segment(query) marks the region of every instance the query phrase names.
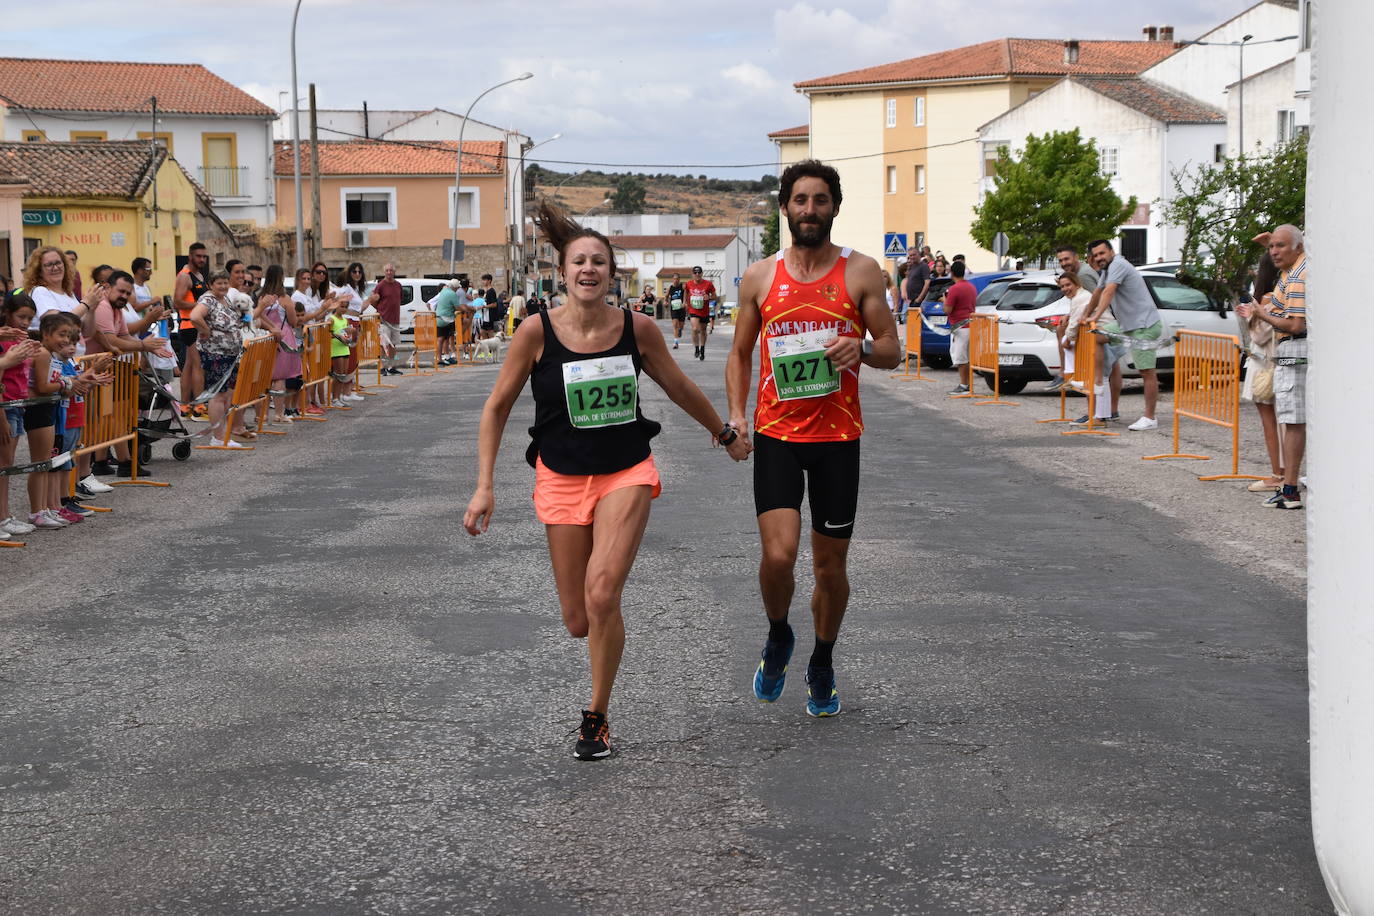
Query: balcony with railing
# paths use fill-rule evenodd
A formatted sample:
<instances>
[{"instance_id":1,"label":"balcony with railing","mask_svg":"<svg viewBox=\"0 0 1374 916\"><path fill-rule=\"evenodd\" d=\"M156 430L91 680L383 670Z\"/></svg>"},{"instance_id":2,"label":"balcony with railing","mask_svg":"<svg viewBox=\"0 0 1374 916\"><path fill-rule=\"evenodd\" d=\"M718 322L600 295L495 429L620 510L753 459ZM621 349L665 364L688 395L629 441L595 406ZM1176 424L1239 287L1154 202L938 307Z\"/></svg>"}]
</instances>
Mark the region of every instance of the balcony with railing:
<instances>
[{"instance_id":1,"label":"balcony with railing","mask_svg":"<svg viewBox=\"0 0 1374 916\"><path fill-rule=\"evenodd\" d=\"M247 177L248 166L201 166L199 170L201 184L214 198L235 197L249 196Z\"/></svg>"}]
</instances>

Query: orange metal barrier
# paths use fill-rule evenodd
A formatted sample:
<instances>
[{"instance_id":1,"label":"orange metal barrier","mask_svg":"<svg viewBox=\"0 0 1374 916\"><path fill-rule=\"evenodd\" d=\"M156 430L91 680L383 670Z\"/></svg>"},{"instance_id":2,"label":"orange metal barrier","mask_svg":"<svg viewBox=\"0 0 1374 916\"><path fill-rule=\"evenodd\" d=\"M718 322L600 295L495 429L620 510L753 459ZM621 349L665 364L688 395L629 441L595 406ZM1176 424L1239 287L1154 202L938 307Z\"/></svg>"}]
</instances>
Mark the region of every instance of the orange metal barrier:
<instances>
[{"instance_id":1,"label":"orange metal barrier","mask_svg":"<svg viewBox=\"0 0 1374 916\"><path fill-rule=\"evenodd\" d=\"M1141 460L1185 459L1210 460L1210 456L1179 453L1180 417L1186 417L1230 429L1232 434L1232 465L1230 474L1200 476L1198 480L1259 480L1260 476L1239 474L1240 353L1240 340L1232 335L1182 330L1176 336L1174 372L1173 427L1173 453L1145 457Z\"/></svg>"},{"instance_id":2,"label":"orange metal barrier","mask_svg":"<svg viewBox=\"0 0 1374 916\"><path fill-rule=\"evenodd\" d=\"M434 312L424 311L417 311L414 315L413 362L417 375L431 375L438 371L438 351L437 320ZM421 370L420 357L421 352L428 352L432 354L433 366L431 370Z\"/></svg>"},{"instance_id":3,"label":"orange metal barrier","mask_svg":"<svg viewBox=\"0 0 1374 916\"><path fill-rule=\"evenodd\" d=\"M245 446L231 449L227 444L230 440L235 416L252 405L257 407L257 434L262 435L266 413L267 394L271 381L271 374L277 350L275 338L265 336L252 339L243 343L243 351L236 370L236 377L229 408L224 418L223 444L200 445L196 449L207 450L252 450L255 446ZM279 436L284 433L269 431Z\"/></svg>"},{"instance_id":4,"label":"orange metal barrier","mask_svg":"<svg viewBox=\"0 0 1374 916\"><path fill-rule=\"evenodd\" d=\"M903 371L900 375L894 374L893 377L905 381L910 380L931 381L935 380L922 375L922 351L921 330L922 326L920 306L916 304L908 308L907 315L904 350L904 366ZM916 371L913 375L910 369L911 357L914 352L916 360Z\"/></svg>"},{"instance_id":5,"label":"orange metal barrier","mask_svg":"<svg viewBox=\"0 0 1374 916\"><path fill-rule=\"evenodd\" d=\"M330 358L329 334L326 324L319 322L305 325L301 338L303 342L302 357L302 372L303 384L300 394L299 419L326 422L325 416L311 416L308 411L310 393L316 393L323 406L329 404ZM324 386L323 392L319 393L320 386Z\"/></svg>"},{"instance_id":6,"label":"orange metal barrier","mask_svg":"<svg viewBox=\"0 0 1374 916\"><path fill-rule=\"evenodd\" d=\"M970 391L965 394L950 396L954 398L974 398L975 375L979 372L992 373L993 398L975 402L975 406L1018 406L1014 403L1000 398L999 321L995 314L985 313L975 313L969 320Z\"/></svg>"},{"instance_id":7,"label":"orange metal barrier","mask_svg":"<svg viewBox=\"0 0 1374 916\"><path fill-rule=\"evenodd\" d=\"M382 383L382 364L380 338L380 318L376 315L365 315L360 319L356 352L357 358L357 368L355 372L355 389L360 395L374 396L378 393L371 391L364 387L361 380L364 363L369 362L375 363L377 374L377 381L373 387L386 388L394 388L395 386Z\"/></svg>"},{"instance_id":8,"label":"orange metal barrier","mask_svg":"<svg viewBox=\"0 0 1374 916\"><path fill-rule=\"evenodd\" d=\"M167 487L171 484L139 479L137 436L139 380L138 376L139 354L124 354L113 359L109 369L114 378L110 385L93 387L85 396L85 422L80 447L72 452L73 459L98 450L123 444L128 448L131 465L131 479L115 481L115 486L150 486ZM83 371L105 354L94 354L79 358L77 362ZM75 494L76 473L72 470L69 493Z\"/></svg>"},{"instance_id":9,"label":"orange metal barrier","mask_svg":"<svg viewBox=\"0 0 1374 916\"><path fill-rule=\"evenodd\" d=\"M1121 434L1102 429L1096 416L1096 389L1098 382L1098 368L1101 355L1102 341L1096 331L1096 324L1079 324L1073 349L1075 368L1072 376L1061 390L1061 417L1063 413L1067 389L1073 384L1083 390L1087 397L1087 424L1081 428L1063 431L1061 435L1090 435L1116 437ZM1107 379L1108 372L1103 372L1103 381Z\"/></svg>"}]
</instances>

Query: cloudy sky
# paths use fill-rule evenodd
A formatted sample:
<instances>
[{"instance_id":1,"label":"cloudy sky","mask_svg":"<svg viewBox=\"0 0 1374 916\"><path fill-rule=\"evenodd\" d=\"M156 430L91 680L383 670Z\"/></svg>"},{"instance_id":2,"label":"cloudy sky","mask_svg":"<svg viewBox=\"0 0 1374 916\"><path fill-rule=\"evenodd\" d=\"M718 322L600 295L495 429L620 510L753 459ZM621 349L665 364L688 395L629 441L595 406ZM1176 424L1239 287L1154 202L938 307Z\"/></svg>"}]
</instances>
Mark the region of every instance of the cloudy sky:
<instances>
[{"instance_id":1,"label":"cloudy sky","mask_svg":"<svg viewBox=\"0 0 1374 916\"><path fill-rule=\"evenodd\" d=\"M1096 0L850 0L694 0L688 3L657 0L505 0L501 2L394 0L303 0L298 35L300 92L313 80L321 108L447 108L462 112L484 88L528 70L536 78L499 89L480 101L472 117L518 129L539 141L559 132L562 137L533 155L555 170L574 171L592 162L644 171L693 172L729 177L756 177L773 169L768 131L806 123L806 101L792 89L793 82L1001 37L1139 38L1144 24L1172 24L1179 39L1192 38L1251 5L1254 0L1155 0L1150 5ZM8 4L0 17L0 55L200 63L278 109L289 103L291 0L239 0L232 4L194 0L57 0L48 3Z\"/></svg>"}]
</instances>

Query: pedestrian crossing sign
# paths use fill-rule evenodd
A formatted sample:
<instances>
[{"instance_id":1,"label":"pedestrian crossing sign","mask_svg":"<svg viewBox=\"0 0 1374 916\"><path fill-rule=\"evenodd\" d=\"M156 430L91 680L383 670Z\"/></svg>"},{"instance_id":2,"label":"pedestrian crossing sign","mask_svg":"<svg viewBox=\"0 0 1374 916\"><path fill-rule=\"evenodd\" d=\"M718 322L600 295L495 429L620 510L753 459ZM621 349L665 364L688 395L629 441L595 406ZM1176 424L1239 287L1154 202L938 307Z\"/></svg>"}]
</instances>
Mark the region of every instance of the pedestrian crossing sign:
<instances>
[{"instance_id":1,"label":"pedestrian crossing sign","mask_svg":"<svg viewBox=\"0 0 1374 916\"><path fill-rule=\"evenodd\" d=\"M906 256L908 252L907 237L907 233L885 233L884 240L884 255L888 258L900 258Z\"/></svg>"}]
</instances>

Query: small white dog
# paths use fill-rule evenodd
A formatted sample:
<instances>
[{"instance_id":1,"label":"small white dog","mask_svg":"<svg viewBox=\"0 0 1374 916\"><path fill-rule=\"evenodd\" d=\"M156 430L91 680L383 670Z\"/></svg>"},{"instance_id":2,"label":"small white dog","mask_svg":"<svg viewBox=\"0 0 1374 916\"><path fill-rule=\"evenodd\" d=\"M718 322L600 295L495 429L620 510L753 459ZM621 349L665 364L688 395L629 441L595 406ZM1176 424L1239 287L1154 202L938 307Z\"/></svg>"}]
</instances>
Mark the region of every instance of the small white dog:
<instances>
[{"instance_id":1,"label":"small white dog","mask_svg":"<svg viewBox=\"0 0 1374 916\"><path fill-rule=\"evenodd\" d=\"M493 363L498 363L502 361L508 342L503 331L497 336L477 341L475 345L474 360L483 359Z\"/></svg>"}]
</instances>

